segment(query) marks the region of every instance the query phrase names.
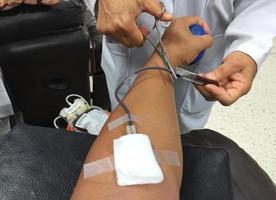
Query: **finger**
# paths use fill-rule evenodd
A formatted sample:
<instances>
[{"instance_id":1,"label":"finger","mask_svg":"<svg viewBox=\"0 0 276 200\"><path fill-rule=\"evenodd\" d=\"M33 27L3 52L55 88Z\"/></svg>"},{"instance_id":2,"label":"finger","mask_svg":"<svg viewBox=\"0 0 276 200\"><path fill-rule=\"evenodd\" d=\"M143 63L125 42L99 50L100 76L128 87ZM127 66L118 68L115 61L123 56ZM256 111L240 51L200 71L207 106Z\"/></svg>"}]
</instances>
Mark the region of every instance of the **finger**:
<instances>
[{"instance_id":1,"label":"finger","mask_svg":"<svg viewBox=\"0 0 276 200\"><path fill-rule=\"evenodd\" d=\"M143 36L147 36L149 33L149 32L146 26L144 25L143 25L139 27L139 29L141 32Z\"/></svg>"},{"instance_id":2,"label":"finger","mask_svg":"<svg viewBox=\"0 0 276 200\"><path fill-rule=\"evenodd\" d=\"M198 40L200 40L201 47L204 48L201 50L208 48L212 45L212 40L213 40L210 34L210 30L206 22L199 17L197 16L191 16L187 17L183 17L185 18L185 28L192 34L189 28L191 26L195 24L197 24L201 26L204 30L206 34L204 35L199 36L199 35L193 37L198 38Z\"/></svg>"},{"instance_id":3,"label":"finger","mask_svg":"<svg viewBox=\"0 0 276 200\"><path fill-rule=\"evenodd\" d=\"M144 11L156 17L160 17L161 16L160 20L163 21L171 21L173 18L172 14L167 11L162 15L162 11L163 9L160 3L158 2L160 1L152 0L143 0L143 11Z\"/></svg>"},{"instance_id":4,"label":"finger","mask_svg":"<svg viewBox=\"0 0 276 200\"><path fill-rule=\"evenodd\" d=\"M215 69L213 71L206 74L205 73L205 77L211 79L219 81L220 80L227 77L232 74L240 70L241 68L239 66L231 64L228 62L224 62L224 63Z\"/></svg>"},{"instance_id":5,"label":"finger","mask_svg":"<svg viewBox=\"0 0 276 200\"><path fill-rule=\"evenodd\" d=\"M141 31L135 22L134 22L130 24L129 24L127 28L127 29L123 30L125 31L125 36L127 37L128 43L129 43L131 47L135 47L133 46L139 47L143 45L144 41L144 37ZM144 29L145 28L142 28L142 32ZM129 31L130 30L132 31Z\"/></svg>"},{"instance_id":6,"label":"finger","mask_svg":"<svg viewBox=\"0 0 276 200\"><path fill-rule=\"evenodd\" d=\"M197 38L197 40L199 40L200 47L203 48L200 50L203 50L211 47L213 40L213 38L209 35L204 35L200 36L193 36Z\"/></svg>"},{"instance_id":7,"label":"finger","mask_svg":"<svg viewBox=\"0 0 276 200\"><path fill-rule=\"evenodd\" d=\"M216 99L203 87L205 86L195 85L197 84L194 85L196 88L204 98L205 100L210 101L216 101Z\"/></svg>"},{"instance_id":8,"label":"finger","mask_svg":"<svg viewBox=\"0 0 276 200\"><path fill-rule=\"evenodd\" d=\"M226 106L228 106L232 104L236 101L238 100L241 95L241 91L237 88L233 88L226 90L224 89L226 88L219 87L209 84L204 87L211 95L223 105Z\"/></svg>"},{"instance_id":9,"label":"finger","mask_svg":"<svg viewBox=\"0 0 276 200\"><path fill-rule=\"evenodd\" d=\"M210 34L210 29L207 23L205 21L202 26L206 34Z\"/></svg>"},{"instance_id":10,"label":"finger","mask_svg":"<svg viewBox=\"0 0 276 200\"><path fill-rule=\"evenodd\" d=\"M112 32L108 32L104 35L106 35L112 38L116 41L120 43L129 48L131 48L135 46L137 46L137 47L142 45L144 41L144 38L136 23L128 23L125 27L121 27L116 31Z\"/></svg>"},{"instance_id":11,"label":"finger","mask_svg":"<svg viewBox=\"0 0 276 200\"><path fill-rule=\"evenodd\" d=\"M207 33L211 32L209 31L209 27L205 21L203 20L198 16L187 16L189 17L184 17L185 20L184 20L186 24L186 27L187 29L191 26L195 24L201 25L200 26L204 29L206 33Z\"/></svg>"},{"instance_id":12,"label":"finger","mask_svg":"<svg viewBox=\"0 0 276 200\"><path fill-rule=\"evenodd\" d=\"M107 36L112 38L114 40L128 48L134 47L133 46L129 41L126 35L121 34L117 33L118 34L106 34Z\"/></svg>"}]
</instances>

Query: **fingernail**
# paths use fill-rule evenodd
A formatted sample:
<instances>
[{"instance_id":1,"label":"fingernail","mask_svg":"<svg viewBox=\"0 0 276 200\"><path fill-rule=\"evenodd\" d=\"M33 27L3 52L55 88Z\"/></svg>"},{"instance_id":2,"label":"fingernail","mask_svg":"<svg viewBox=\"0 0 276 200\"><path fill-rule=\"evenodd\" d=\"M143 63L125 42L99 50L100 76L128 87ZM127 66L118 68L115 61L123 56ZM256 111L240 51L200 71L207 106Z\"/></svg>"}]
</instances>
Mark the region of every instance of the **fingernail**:
<instances>
[{"instance_id":1,"label":"fingernail","mask_svg":"<svg viewBox=\"0 0 276 200\"><path fill-rule=\"evenodd\" d=\"M173 16L170 12L166 11L163 16L167 19L170 20L174 17Z\"/></svg>"},{"instance_id":2,"label":"fingernail","mask_svg":"<svg viewBox=\"0 0 276 200\"><path fill-rule=\"evenodd\" d=\"M215 80L216 78L214 73L212 72L208 72L210 73L205 74L205 77L209 79Z\"/></svg>"},{"instance_id":3,"label":"fingernail","mask_svg":"<svg viewBox=\"0 0 276 200\"><path fill-rule=\"evenodd\" d=\"M208 89L212 89L212 85L210 84L208 84L204 86L206 87L204 88Z\"/></svg>"},{"instance_id":4,"label":"fingernail","mask_svg":"<svg viewBox=\"0 0 276 200\"><path fill-rule=\"evenodd\" d=\"M207 35L208 33L209 35L210 31L208 24L205 22L203 26L204 29Z\"/></svg>"},{"instance_id":5,"label":"fingernail","mask_svg":"<svg viewBox=\"0 0 276 200\"><path fill-rule=\"evenodd\" d=\"M204 74L202 73L198 73L199 76L204 77Z\"/></svg>"},{"instance_id":6,"label":"fingernail","mask_svg":"<svg viewBox=\"0 0 276 200\"><path fill-rule=\"evenodd\" d=\"M148 35L148 31L146 26L144 25L140 26L139 28L143 35L144 36Z\"/></svg>"}]
</instances>

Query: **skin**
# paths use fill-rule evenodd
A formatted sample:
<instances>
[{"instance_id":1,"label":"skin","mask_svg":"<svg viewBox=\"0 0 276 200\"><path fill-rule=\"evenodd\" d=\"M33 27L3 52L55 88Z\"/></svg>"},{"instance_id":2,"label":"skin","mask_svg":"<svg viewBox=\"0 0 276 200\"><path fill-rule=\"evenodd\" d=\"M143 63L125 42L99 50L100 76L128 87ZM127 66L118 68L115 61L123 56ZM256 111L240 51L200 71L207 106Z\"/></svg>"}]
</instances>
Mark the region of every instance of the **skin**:
<instances>
[{"instance_id":1,"label":"skin","mask_svg":"<svg viewBox=\"0 0 276 200\"><path fill-rule=\"evenodd\" d=\"M138 47L142 45L144 41L143 36L139 28L136 23L137 16L143 12L146 12L156 17L160 16L162 12L162 8L159 2L155 0L103 0L99 0L98 5L98 11L97 22L96 26L98 31L112 38L118 42L130 48L135 46ZM160 19L162 21L171 21L173 17L169 12L165 12Z\"/></svg>"},{"instance_id":2,"label":"skin","mask_svg":"<svg viewBox=\"0 0 276 200\"><path fill-rule=\"evenodd\" d=\"M194 16L190 16L188 17L184 17L177 20L173 20L169 28L165 32L163 38L163 43L165 46L168 58L171 64L176 67L185 64L191 63L195 58L199 54L194 54L195 51L200 52L199 49L204 48L204 49L209 48L211 43L212 43L212 39L209 34L209 28L207 24L200 17ZM189 27L194 24L198 24L203 27L204 31L208 34L201 36L194 36L190 31ZM182 31L184 32L181 35L178 33ZM202 44L199 47L200 42ZM187 44L184 47L183 44Z\"/></svg>"},{"instance_id":3,"label":"skin","mask_svg":"<svg viewBox=\"0 0 276 200\"><path fill-rule=\"evenodd\" d=\"M161 7L157 0L152 0L99 0L97 27L98 31L114 39L127 47L140 47L143 43L143 37L140 28L136 25L135 21L138 15L143 11L147 12L156 17L160 16L161 12ZM222 65L218 66L216 69L209 73L204 75L208 78L216 80L221 83L220 88L213 85L208 85L204 87L196 86L196 87L206 100L211 101L218 101L223 105L227 106L232 104L238 100L242 96L248 93L251 88L256 72L256 63L250 56L242 52L236 51L227 56L224 60ZM160 20L167 21L172 20L172 15L166 12ZM168 41L169 42L175 38L171 37ZM191 49L193 48L191 43Z\"/></svg>"},{"instance_id":4,"label":"skin","mask_svg":"<svg viewBox=\"0 0 276 200\"><path fill-rule=\"evenodd\" d=\"M225 58L223 63L214 70L204 75L206 77L211 79L216 80L220 83L220 87L213 85L207 85L203 87L199 86L195 86L207 101L219 101L223 105L228 106L232 104L238 100L242 96L246 94L250 91L255 76L257 71L257 66L254 60L249 56L243 52L235 51L230 54Z\"/></svg>"},{"instance_id":5,"label":"skin","mask_svg":"<svg viewBox=\"0 0 276 200\"><path fill-rule=\"evenodd\" d=\"M137 131L149 136L154 149L163 149L177 152L179 158L182 164L183 160L181 141L178 125L174 96L174 92L172 80L169 74L161 71L152 70L140 73L123 100L133 115L139 116L143 116L142 124L136 124ZM115 173L111 172L96 176L88 179L84 179L82 170L71 200L88 200L92 199L103 200L161 200L178 200L183 171L182 167L172 166L165 164L159 165L162 169L165 179L162 183L156 184L139 185L119 187L116 183ZM177 26L171 25L164 36L163 41L167 41L169 37L176 36L178 39L165 45L167 51L173 49L178 51L182 50L183 55L172 57L172 64L175 65L179 63L184 64L197 55L202 50L211 45L211 36L203 36L201 40L196 40L197 36L183 33L183 29L177 29ZM113 155L113 140L126 134L125 125L122 125L110 132L106 124L92 146L87 156L85 163L89 163ZM154 66L164 67L164 63L155 51L145 64L145 67ZM175 23L183 24L187 31L190 24L195 21L202 23L199 18L186 17L175 20ZM125 114L121 108L117 107L111 114L107 123ZM186 48L192 41L196 43L193 49Z\"/></svg>"}]
</instances>

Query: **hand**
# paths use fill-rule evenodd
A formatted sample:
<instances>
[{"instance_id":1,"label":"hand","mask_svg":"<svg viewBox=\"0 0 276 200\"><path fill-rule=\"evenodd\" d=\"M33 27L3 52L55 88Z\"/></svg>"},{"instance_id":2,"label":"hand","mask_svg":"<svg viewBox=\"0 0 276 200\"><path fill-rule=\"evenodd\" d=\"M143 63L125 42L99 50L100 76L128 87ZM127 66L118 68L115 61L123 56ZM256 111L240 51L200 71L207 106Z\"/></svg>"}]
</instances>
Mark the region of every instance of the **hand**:
<instances>
[{"instance_id":1,"label":"hand","mask_svg":"<svg viewBox=\"0 0 276 200\"><path fill-rule=\"evenodd\" d=\"M98 7L97 25L96 26L98 31L108 36L121 43L127 47L141 46L144 40L143 36L136 23L136 19L139 14L144 11L156 17L160 16L162 12L162 8L159 2L155 0L99 0ZM160 20L164 21L168 21L172 20L172 15L167 12L165 12Z\"/></svg>"},{"instance_id":2,"label":"hand","mask_svg":"<svg viewBox=\"0 0 276 200\"><path fill-rule=\"evenodd\" d=\"M173 20L171 24L167 29L164 34L162 40L169 60L172 65L176 67L182 65L190 63L194 60L201 51L205 49L210 47L212 43L212 38L209 33L209 29L207 24L200 17L192 16L184 17ZM198 24L203 27L203 28L207 35L200 36L196 36L191 33L189 27L194 24Z\"/></svg>"},{"instance_id":3,"label":"hand","mask_svg":"<svg viewBox=\"0 0 276 200\"><path fill-rule=\"evenodd\" d=\"M220 87L213 85L209 84L205 86L195 86L207 101L213 101L217 100L223 105L228 106L232 104L236 101L242 96L248 93L251 88L254 78L256 74L257 68L255 61L249 56L243 52L235 51L226 57L222 65L217 68L211 72L204 75L204 77L212 79L217 81L220 83Z\"/></svg>"}]
</instances>

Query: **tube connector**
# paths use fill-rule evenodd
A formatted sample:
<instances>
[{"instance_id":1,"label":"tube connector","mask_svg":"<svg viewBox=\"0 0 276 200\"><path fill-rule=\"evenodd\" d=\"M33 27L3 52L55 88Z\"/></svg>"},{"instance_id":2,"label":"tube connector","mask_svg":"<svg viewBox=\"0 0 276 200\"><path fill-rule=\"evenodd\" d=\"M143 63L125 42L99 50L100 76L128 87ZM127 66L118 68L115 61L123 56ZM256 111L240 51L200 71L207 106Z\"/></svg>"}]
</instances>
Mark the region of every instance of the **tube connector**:
<instances>
[{"instance_id":1,"label":"tube connector","mask_svg":"<svg viewBox=\"0 0 276 200\"><path fill-rule=\"evenodd\" d=\"M137 132L136 133L136 128L134 124L132 125L127 125L126 130L127 128L127 134L136 134Z\"/></svg>"}]
</instances>

